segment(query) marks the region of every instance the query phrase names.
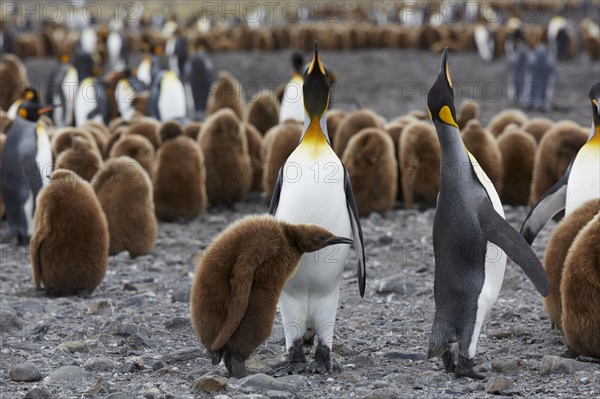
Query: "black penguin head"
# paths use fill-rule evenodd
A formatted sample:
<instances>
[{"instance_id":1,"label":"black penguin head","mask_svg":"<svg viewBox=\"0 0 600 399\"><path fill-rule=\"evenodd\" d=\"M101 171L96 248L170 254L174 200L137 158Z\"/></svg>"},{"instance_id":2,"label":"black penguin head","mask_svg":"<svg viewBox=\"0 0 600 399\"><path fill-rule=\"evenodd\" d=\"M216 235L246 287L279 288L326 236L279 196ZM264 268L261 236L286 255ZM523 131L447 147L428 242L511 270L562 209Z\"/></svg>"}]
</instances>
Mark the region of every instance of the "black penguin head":
<instances>
[{"instance_id":1,"label":"black penguin head","mask_svg":"<svg viewBox=\"0 0 600 399\"><path fill-rule=\"evenodd\" d=\"M595 127L600 127L600 81L593 84L589 89L588 96L592 103L593 119Z\"/></svg>"},{"instance_id":2,"label":"black penguin head","mask_svg":"<svg viewBox=\"0 0 600 399\"><path fill-rule=\"evenodd\" d=\"M39 97L37 92L34 88L28 87L23 92L21 97L23 102L27 102L27 101L31 102L35 104L39 104L40 102Z\"/></svg>"},{"instance_id":3,"label":"black penguin head","mask_svg":"<svg viewBox=\"0 0 600 399\"><path fill-rule=\"evenodd\" d=\"M437 79L429 91L427 98L427 104L430 116L433 121L438 121L447 125L454 126L458 128L456 114L454 104L454 96L452 86L452 82L449 71L448 64L448 49L444 48L441 64Z\"/></svg>"},{"instance_id":4,"label":"black penguin head","mask_svg":"<svg viewBox=\"0 0 600 399\"><path fill-rule=\"evenodd\" d=\"M315 52L311 63L304 75L303 91L304 101L304 108L310 119L320 119L327 109L330 96L330 88L329 79L326 71L321 62L318 50L318 42L315 42Z\"/></svg>"},{"instance_id":5,"label":"black penguin head","mask_svg":"<svg viewBox=\"0 0 600 399\"><path fill-rule=\"evenodd\" d=\"M34 122L38 120L40 116L52 110L54 108L51 106L45 106L47 107L41 106L38 101L37 103L32 101L26 100L19 107L17 112L18 116L24 119Z\"/></svg>"},{"instance_id":6,"label":"black penguin head","mask_svg":"<svg viewBox=\"0 0 600 399\"><path fill-rule=\"evenodd\" d=\"M301 74L303 65L304 64L303 57L300 53L296 52L292 54L292 64L295 72L299 74Z\"/></svg>"}]
</instances>

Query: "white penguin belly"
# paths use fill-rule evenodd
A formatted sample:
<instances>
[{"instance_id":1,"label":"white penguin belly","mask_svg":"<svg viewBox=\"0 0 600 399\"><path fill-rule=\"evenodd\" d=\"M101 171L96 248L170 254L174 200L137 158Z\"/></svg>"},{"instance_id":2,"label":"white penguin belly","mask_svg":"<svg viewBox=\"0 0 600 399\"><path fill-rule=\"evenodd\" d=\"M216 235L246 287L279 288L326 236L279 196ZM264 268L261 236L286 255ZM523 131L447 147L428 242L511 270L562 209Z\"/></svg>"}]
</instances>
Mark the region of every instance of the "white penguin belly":
<instances>
[{"instance_id":1,"label":"white penguin belly","mask_svg":"<svg viewBox=\"0 0 600 399\"><path fill-rule=\"evenodd\" d=\"M86 78L81 83L78 88L75 100L75 123L77 127L82 126L88 119L88 115L94 111L98 105L98 95L92 78Z\"/></svg>"},{"instance_id":2,"label":"white penguin belly","mask_svg":"<svg viewBox=\"0 0 600 399\"><path fill-rule=\"evenodd\" d=\"M186 105L185 91L182 83L172 71L167 71L163 77L161 84L159 97L158 101L158 105L161 121L166 121L172 119L185 117L187 108Z\"/></svg>"},{"instance_id":3,"label":"white penguin belly","mask_svg":"<svg viewBox=\"0 0 600 399\"><path fill-rule=\"evenodd\" d=\"M496 302L499 295L504 277L507 257L504 251L496 245L488 241L487 244L485 262L485 274L484 283L481 291L478 297L478 302L475 326L469 348L469 358L473 358L475 354L479 335L486 315ZM487 192L495 211L504 218L505 216L500 199L491 181L480 166L474 157L469 152L469 158L479 180Z\"/></svg>"},{"instance_id":4,"label":"white penguin belly","mask_svg":"<svg viewBox=\"0 0 600 399\"><path fill-rule=\"evenodd\" d=\"M593 138L580 150L573 164L569 177L567 186L565 214L568 215L582 204L591 199L600 198L600 139Z\"/></svg>"},{"instance_id":5,"label":"white penguin belly","mask_svg":"<svg viewBox=\"0 0 600 399\"><path fill-rule=\"evenodd\" d=\"M70 66L68 69L63 81L61 85L61 89L63 93L65 102L63 109L61 111L63 114L60 120L60 126L70 126L73 121L73 109L74 105L75 93L77 92L79 79L77 71L74 67ZM59 121L55 121L55 123Z\"/></svg>"},{"instance_id":6,"label":"white penguin belly","mask_svg":"<svg viewBox=\"0 0 600 399\"><path fill-rule=\"evenodd\" d=\"M279 119L280 123L288 119L290 119L302 122L304 121L305 114L304 110L302 90L302 79L292 79L286 86L281 104Z\"/></svg>"}]
</instances>

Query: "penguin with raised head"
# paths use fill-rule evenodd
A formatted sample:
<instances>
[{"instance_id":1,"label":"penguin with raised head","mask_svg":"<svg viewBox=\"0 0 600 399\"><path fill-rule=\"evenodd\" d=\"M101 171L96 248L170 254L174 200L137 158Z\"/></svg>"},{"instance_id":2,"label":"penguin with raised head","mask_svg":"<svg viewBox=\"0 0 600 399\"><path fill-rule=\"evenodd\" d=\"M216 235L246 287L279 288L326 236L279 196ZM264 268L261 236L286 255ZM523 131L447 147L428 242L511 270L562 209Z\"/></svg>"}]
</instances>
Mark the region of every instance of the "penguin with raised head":
<instances>
[{"instance_id":1,"label":"penguin with raised head","mask_svg":"<svg viewBox=\"0 0 600 399\"><path fill-rule=\"evenodd\" d=\"M60 64L51 76L48 82L48 89L46 92L46 102L52 105L53 109L49 114L53 121L56 127L72 126L73 122L73 111L75 94L79 84L79 78L77 70L70 62L70 58L68 54L64 53L59 56Z\"/></svg>"},{"instance_id":2,"label":"penguin with raised head","mask_svg":"<svg viewBox=\"0 0 600 399\"><path fill-rule=\"evenodd\" d=\"M187 48L187 40L185 36L181 34L180 28L177 28L172 36L167 41L165 45L165 53L168 59L168 68L177 74L177 76L183 79L184 66L188 55Z\"/></svg>"},{"instance_id":3,"label":"penguin with raised head","mask_svg":"<svg viewBox=\"0 0 600 399\"><path fill-rule=\"evenodd\" d=\"M294 72L291 79L285 87L280 107L279 116L279 123L283 122L288 119L299 121L304 121L305 115L303 100L303 91L302 87L303 83L302 71L303 63L303 56L297 52L292 55L292 61Z\"/></svg>"},{"instance_id":4,"label":"penguin with raised head","mask_svg":"<svg viewBox=\"0 0 600 399\"><path fill-rule=\"evenodd\" d=\"M326 113L330 96L330 85L327 73L320 59L317 42L311 64L305 73L302 87L305 118L303 133L299 144L280 170L272 198L269 212L278 219L293 223L313 223L323 226L337 235L348 237L352 232L358 260L357 274L361 298L364 294L366 278L365 258L361 225L348 173L331 147L326 126ZM310 367L313 372L321 374L332 371L330 355L342 273L349 255L349 247L337 246L312 255L303 256L296 272L288 281L282 292L279 302L285 333L288 362L276 370L275 374L299 372L307 368L303 346L312 344L316 334L318 343L315 353L315 360Z\"/></svg>"},{"instance_id":5,"label":"penguin with raised head","mask_svg":"<svg viewBox=\"0 0 600 399\"><path fill-rule=\"evenodd\" d=\"M439 74L427 97L428 109L435 126L441 146L441 182L433 228L433 242L435 262L434 296L436 309L427 357L441 357L447 372L478 379L484 378L473 370L473 364L478 339L485 316L496 301L503 281L507 255L522 268L542 295L548 295L549 284L544 269L533 251L520 234L505 221L502 205L495 189L475 159L467 150L462 140L456 121L453 90L447 60L448 54L445 48Z\"/></svg>"},{"instance_id":6,"label":"penguin with raised head","mask_svg":"<svg viewBox=\"0 0 600 399\"><path fill-rule=\"evenodd\" d=\"M17 238L18 244L23 245L28 243L34 228L33 218L35 211L36 198L42 187L48 184L47 176L51 173L53 165L50 141L44 125L38 122L39 116L48 111L50 107L44 107L32 100L26 100L18 109L17 116L9 128L0 165L0 175L2 179L0 190L4 201L8 226L7 239Z\"/></svg>"},{"instance_id":7,"label":"penguin with raised head","mask_svg":"<svg viewBox=\"0 0 600 399\"><path fill-rule=\"evenodd\" d=\"M31 87L26 87L23 91L20 97L15 101L11 105L8 109L6 114L9 119L14 119L18 116L18 112L21 107L25 102L29 102L32 105L40 105L40 99L36 90ZM33 121L37 121L37 119L33 119Z\"/></svg>"},{"instance_id":8,"label":"penguin with raised head","mask_svg":"<svg viewBox=\"0 0 600 399\"><path fill-rule=\"evenodd\" d=\"M206 107L210 89L215 80L215 75L214 66L212 60L205 51L203 46L197 46L195 50L187 58L183 71L183 78L186 95L188 102L188 115L193 119L204 119Z\"/></svg>"},{"instance_id":9,"label":"penguin with raised head","mask_svg":"<svg viewBox=\"0 0 600 399\"><path fill-rule=\"evenodd\" d=\"M111 70L121 70L127 67L128 61L127 57L129 52L126 37L123 31L120 23L111 22L110 32L109 32L106 40L106 44L108 59L108 64Z\"/></svg>"},{"instance_id":10,"label":"penguin with raised head","mask_svg":"<svg viewBox=\"0 0 600 399\"><path fill-rule=\"evenodd\" d=\"M546 112L550 110L554 89L554 84L556 80L556 70L555 59L545 45L540 44L529 58L527 68L527 73L525 81L525 90L524 97L522 101L528 107Z\"/></svg>"},{"instance_id":11,"label":"penguin with raised head","mask_svg":"<svg viewBox=\"0 0 600 399\"><path fill-rule=\"evenodd\" d=\"M150 96L148 106L150 116L160 121L177 120L183 120L186 116L187 107L185 90L181 81L173 71L161 71L153 81L150 90Z\"/></svg>"},{"instance_id":12,"label":"penguin with raised head","mask_svg":"<svg viewBox=\"0 0 600 399\"><path fill-rule=\"evenodd\" d=\"M558 182L548 190L532 208L521 228L521 232L530 245L539 232L553 216L564 209L566 216L586 201L596 198L600 198L600 82L596 82L589 89L588 96L591 101L593 120L592 130L586 143L579 150L573 161L567 168L565 172Z\"/></svg>"}]
</instances>

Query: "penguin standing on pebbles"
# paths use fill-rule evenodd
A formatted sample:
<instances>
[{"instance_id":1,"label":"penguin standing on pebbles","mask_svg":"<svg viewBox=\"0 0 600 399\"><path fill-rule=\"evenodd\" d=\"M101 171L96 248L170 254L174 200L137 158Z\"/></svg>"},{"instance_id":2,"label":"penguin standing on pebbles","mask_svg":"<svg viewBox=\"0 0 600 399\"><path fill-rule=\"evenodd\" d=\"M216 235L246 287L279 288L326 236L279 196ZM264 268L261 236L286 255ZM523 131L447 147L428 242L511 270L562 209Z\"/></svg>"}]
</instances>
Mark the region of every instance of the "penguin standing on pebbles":
<instances>
[{"instance_id":1,"label":"penguin standing on pebbles","mask_svg":"<svg viewBox=\"0 0 600 399\"><path fill-rule=\"evenodd\" d=\"M348 173L331 147L326 126L326 113L330 96L330 86L328 76L320 59L316 43L314 57L304 77L303 92L305 117L304 130L299 144L280 170L272 198L269 212L278 219L291 223L315 223L328 229L335 235L348 237L352 232L358 259L358 277L360 296L364 295L366 276L362 232L358 213ZM317 253L303 256L296 272L288 281L282 292L279 302L285 332L286 346L289 357L286 364L275 370L275 375L301 372L307 368L303 347L311 345L316 334L318 343L315 353L315 360L310 367L311 372L323 374L332 371L330 355L332 345L341 278L349 253L349 246L332 246Z\"/></svg>"},{"instance_id":2,"label":"penguin standing on pebbles","mask_svg":"<svg viewBox=\"0 0 600 399\"><path fill-rule=\"evenodd\" d=\"M567 168L564 174L557 183L548 190L533 207L522 226L521 231L527 242L531 244L539 232L554 215L564 209L566 216L586 201L596 198L600 198L600 82L596 82L590 88L588 96L592 104L593 124L591 133L586 143L581 147L572 163Z\"/></svg>"},{"instance_id":3,"label":"penguin standing on pebbles","mask_svg":"<svg viewBox=\"0 0 600 399\"><path fill-rule=\"evenodd\" d=\"M441 182L433 228L433 241L435 264L434 296L436 309L427 357L441 356L447 372L478 379L484 378L473 370L473 364L478 338L484 318L497 299L503 280L507 254L516 264L520 265L542 295L548 295L549 285L545 271L533 251L520 234L505 221L501 202L495 189L475 159L464 146L456 121L452 83L448 69L446 48L443 54L439 76L428 94L427 102L429 111L437 132L441 147Z\"/></svg>"}]
</instances>

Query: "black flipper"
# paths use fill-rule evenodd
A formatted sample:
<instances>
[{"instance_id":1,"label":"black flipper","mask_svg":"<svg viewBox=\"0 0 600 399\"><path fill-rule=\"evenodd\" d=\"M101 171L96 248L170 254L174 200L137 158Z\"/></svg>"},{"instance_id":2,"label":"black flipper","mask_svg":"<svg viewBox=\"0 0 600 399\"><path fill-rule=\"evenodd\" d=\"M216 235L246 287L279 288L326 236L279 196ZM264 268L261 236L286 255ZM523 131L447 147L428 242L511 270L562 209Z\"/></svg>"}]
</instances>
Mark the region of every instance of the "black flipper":
<instances>
[{"instance_id":1,"label":"black flipper","mask_svg":"<svg viewBox=\"0 0 600 399\"><path fill-rule=\"evenodd\" d=\"M565 208L566 200L567 185L570 174L572 163L571 163L559 181L547 191L533 207L529 213L522 226L520 231L527 243L531 245L538 234L553 216Z\"/></svg>"},{"instance_id":2,"label":"black flipper","mask_svg":"<svg viewBox=\"0 0 600 399\"><path fill-rule=\"evenodd\" d=\"M269 209L269 213L270 215L274 215L277 209L280 197L282 185L283 177L283 166L282 166L279 171L277 180L274 189L271 200Z\"/></svg>"},{"instance_id":3,"label":"black flipper","mask_svg":"<svg viewBox=\"0 0 600 399\"><path fill-rule=\"evenodd\" d=\"M549 292L549 282L545 271L539 260L528 243L525 240L509 223L497 213L489 199L485 198L478 207L478 216L481 227L487 240L500 247L514 263L520 266L542 296L547 296Z\"/></svg>"},{"instance_id":4,"label":"black flipper","mask_svg":"<svg viewBox=\"0 0 600 399\"><path fill-rule=\"evenodd\" d=\"M364 298L364 294L366 283L366 265L364 248L363 235L358 212L354 197L350 179L347 171L344 167L344 183L347 206L351 221L351 225L353 233L354 243L355 250L359 261L357 266L357 275L358 279L360 296Z\"/></svg>"}]
</instances>

